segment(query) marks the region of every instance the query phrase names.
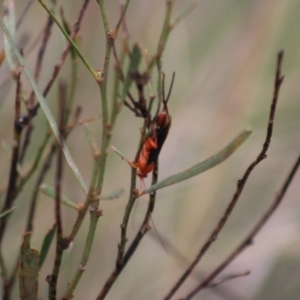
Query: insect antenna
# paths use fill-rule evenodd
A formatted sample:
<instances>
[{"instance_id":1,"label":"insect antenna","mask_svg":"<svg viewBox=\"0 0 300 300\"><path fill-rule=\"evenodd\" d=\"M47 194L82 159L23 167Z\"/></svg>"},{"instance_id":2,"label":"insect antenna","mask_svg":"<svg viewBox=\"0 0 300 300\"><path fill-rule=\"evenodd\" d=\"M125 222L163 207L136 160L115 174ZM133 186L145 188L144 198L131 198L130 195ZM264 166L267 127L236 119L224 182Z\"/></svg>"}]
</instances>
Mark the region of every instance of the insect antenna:
<instances>
[{"instance_id":1,"label":"insect antenna","mask_svg":"<svg viewBox=\"0 0 300 300\"><path fill-rule=\"evenodd\" d=\"M166 99L165 94L165 74L166 73L162 72L162 100L164 109L168 112L167 104L169 100L172 90L175 78L175 72L173 72L172 77L171 83L170 86L167 97ZM160 107L160 101L159 103L156 115L160 114L159 113Z\"/></svg>"},{"instance_id":2,"label":"insect antenna","mask_svg":"<svg viewBox=\"0 0 300 300\"><path fill-rule=\"evenodd\" d=\"M165 245L164 244L162 239L158 232L158 231L154 223L152 216L152 215L151 213L150 218L151 222L156 233L161 244L167 253L168 251Z\"/></svg>"},{"instance_id":3,"label":"insect antenna","mask_svg":"<svg viewBox=\"0 0 300 300\"><path fill-rule=\"evenodd\" d=\"M172 78L168 94L166 100L165 97L164 96L164 100L164 101L166 105L170 97L174 82L175 78L175 72L173 72L172 77ZM163 97L164 95L165 96L164 91L164 83L163 85Z\"/></svg>"}]
</instances>

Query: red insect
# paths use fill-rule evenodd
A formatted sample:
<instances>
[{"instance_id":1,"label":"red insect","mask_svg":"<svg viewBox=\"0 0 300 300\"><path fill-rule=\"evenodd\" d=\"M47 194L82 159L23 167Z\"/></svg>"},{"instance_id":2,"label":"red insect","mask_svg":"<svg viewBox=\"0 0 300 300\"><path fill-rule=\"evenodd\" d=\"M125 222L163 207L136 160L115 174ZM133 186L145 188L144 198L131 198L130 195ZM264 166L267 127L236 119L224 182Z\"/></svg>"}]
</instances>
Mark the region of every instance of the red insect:
<instances>
[{"instance_id":1,"label":"red insect","mask_svg":"<svg viewBox=\"0 0 300 300\"><path fill-rule=\"evenodd\" d=\"M167 105L170 95L172 87L174 80L174 73L173 75L171 84L169 92L167 98L165 98L164 87L164 79L165 75L163 73L163 89L162 94L163 98L162 101L163 105L163 109L161 113L156 116L152 121L150 125L150 130L148 135L145 140L139 155L137 162L134 164L137 169L137 175L142 179L146 177L153 170L154 166L158 159L160 152L165 141L167 137L171 124L171 117L169 113Z\"/></svg>"}]
</instances>

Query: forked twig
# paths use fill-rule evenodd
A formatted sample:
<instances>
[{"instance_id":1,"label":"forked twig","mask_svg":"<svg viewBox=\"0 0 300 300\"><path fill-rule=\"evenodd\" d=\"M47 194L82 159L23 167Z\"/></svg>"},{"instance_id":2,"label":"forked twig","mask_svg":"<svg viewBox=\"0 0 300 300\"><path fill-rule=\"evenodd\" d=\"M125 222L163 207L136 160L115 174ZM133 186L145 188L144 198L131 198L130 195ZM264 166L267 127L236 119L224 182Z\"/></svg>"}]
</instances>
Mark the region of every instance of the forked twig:
<instances>
[{"instance_id":1,"label":"forked twig","mask_svg":"<svg viewBox=\"0 0 300 300\"><path fill-rule=\"evenodd\" d=\"M164 299L169 300L176 292L190 275L194 269L198 264L211 245L216 239L219 233L222 229L226 223L237 202L241 195L248 178L255 167L263 160L268 156L266 154L271 140L273 129L273 125L278 97L280 88L284 78L281 74L281 67L283 56L283 51L278 53L277 63L275 80L274 87L274 92L270 110L266 139L263 145L263 148L257 157L254 161L247 169L242 178L238 181L236 190L223 216L220 220L215 228L207 240L201 248L199 252L193 261L187 269L175 284L171 290Z\"/></svg>"},{"instance_id":2,"label":"forked twig","mask_svg":"<svg viewBox=\"0 0 300 300\"><path fill-rule=\"evenodd\" d=\"M290 185L296 173L300 166L300 155L299 155L291 170L284 183L281 189L277 195L274 200L262 216L260 220L256 224L246 237L234 251L214 270L186 297L182 299L190 299L197 294L201 290L209 285L211 281L241 253L244 249L253 244L254 238L257 234L262 228L274 212L282 201L288 188Z\"/></svg>"},{"instance_id":3,"label":"forked twig","mask_svg":"<svg viewBox=\"0 0 300 300\"><path fill-rule=\"evenodd\" d=\"M150 194L150 198L147 211L145 215L144 220L136 236L129 247L125 254L121 256L118 255L118 259L117 260L115 269L109 277L98 296L96 299L100 300L104 299L114 283L127 264L138 247L142 239L145 235L150 229L149 223L150 223L152 214L154 209L156 197L156 192ZM152 183L157 181L158 175L158 165L156 163L154 171L153 169ZM119 254L120 252L120 245L119 243ZM122 228L123 223L120 227Z\"/></svg>"}]
</instances>

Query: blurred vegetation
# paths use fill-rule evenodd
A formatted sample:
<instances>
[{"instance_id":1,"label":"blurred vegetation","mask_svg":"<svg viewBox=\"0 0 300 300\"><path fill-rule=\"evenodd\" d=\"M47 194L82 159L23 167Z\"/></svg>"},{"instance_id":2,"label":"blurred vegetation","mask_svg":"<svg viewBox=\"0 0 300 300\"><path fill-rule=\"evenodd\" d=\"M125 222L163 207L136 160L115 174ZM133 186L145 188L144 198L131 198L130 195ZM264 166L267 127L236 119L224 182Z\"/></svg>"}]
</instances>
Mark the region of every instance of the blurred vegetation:
<instances>
[{"instance_id":1,"label":"blurred vegetation","mask_svg":"<svg viewBox=\"0 0 300 300\"><path fill-rule=\"evenodd\" d=\"M155 211L152 218L169 252L164 250L153 229L149 232L109 293L106 299L162 299L195 256L222 215L235 189L237 181L260 150L264 140L273 90L276 55L282 48L285 52L282 72L286 76L279 98L272 140L268 156L254 171L230 219L203 260L177 294L177 298L186 294L212 269L221 262L244 237L273 199L299 153L300 96L300 2L292 0L213 1L197 0L197 7L175 27L170 36L163 57L163 67L168 88L172 72L177 72L169 106L173 124L159 158L160 164L159 181L206 159L220 150L244 128L250 125L254 132L246 143L232 156L219 166L187 181L157 191ZM299 249L300 199L299 173L280 207L256 238L253 245L245 251L225 270L223 275L252 271L247 277L234 279L198 295L195 299L218 300L280 299L291 300L300 298L297 286L299 252L292 249ZM128 199L131 168L114 153L109 151L103 190L104 195L120 188L126 189L122 196L112 201L101 201L103 216L99 219L93 247L84 273L75 291L75 299L95 299L114 267L120 236L120 226ZM131 44L137 41L153 55L156 50L164 19L165 1L132 0L125 15ZM6 61L0 69L0 133L2 146L0 150L0 164L1 206L4 201L13 140L16 89ZM38 177L39 167L15 201L16 208L11 214L2 246L2 253L8 273L12 272L24 235L32 190ZM105 38L99 6L96 1L91 1L84 16L77 41L81 51L95 69L102 69L105 52ZM83 64L78 60L78 80L74 103L83 107L80 120L95 118L88 126L99 147L102 123L99 88ZM23 48L27 65L33 71L40 44L41 33L47 21L48 15L38 2L34 2L16 33L17 45ZM138 144L142 119L133 117L133 113L124 106L116 123L111 144L133 161ZM86 182L90 182L94 161L83 126L76 126L70 134L67 143L76 164ZM90 222L88 215L65 259L58 284L58 295L63 295L67 285L78 268ZM40 250L44 237L55 223L54 202L40 192L30 245ZM44 89L67 41L54 24L43 63L39 87ZM41 109L33 120L34 130L25 160L25 166L32 164L48 129L47 121ZM62 193L77 204L84 203L85 196L70 168L65 163ZM134 237L148 204L145 196L140 198L127 234L130 243ZM55 248L54 242L39 274L39 295L43 294L47 285L45 278L52 270ZM66 19L72 24L76 21L83 1L66 0L57 2L57 7L63 5ZM120 16L119 1L104 1L110 26L115 26ZM62 206L63 225L65 232L70 232L77 216L76 210ZM57 105L59 83L57 79L46 100L54 116L58 120ZM68 57L58 77L70 82L72 62ZM111 57L107 97L112 98L115 59ZM173 16L180 14L191 2L176 0ZM55 183L56 162L43 181L53 187ZM15 1L16 20L23 10L28 1ZM20 299L16 282L10 299ZM32 91L26 79L22 81L24 92ZM120 49L122 43L121 32L115 46ZM147 178L145 187L152 185ZM153 75L152 81L156 84L157 77ZM3 50L3 38L0 45Z\"/></svg>"}]
</instances>

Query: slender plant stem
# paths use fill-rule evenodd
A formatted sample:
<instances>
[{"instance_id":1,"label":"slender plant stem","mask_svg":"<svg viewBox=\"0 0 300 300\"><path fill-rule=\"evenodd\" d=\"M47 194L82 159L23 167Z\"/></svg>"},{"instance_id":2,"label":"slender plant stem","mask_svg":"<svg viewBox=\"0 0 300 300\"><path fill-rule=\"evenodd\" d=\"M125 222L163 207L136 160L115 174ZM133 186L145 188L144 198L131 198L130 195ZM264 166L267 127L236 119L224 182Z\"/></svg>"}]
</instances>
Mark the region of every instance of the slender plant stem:
<instances>
[{"instance_id":1,"label":"slender plant stem","mask_svg":"<svg viewBox=\"0 0 300 300\"><path fill-rule=\"evenodd\" d=\"M17 185L18 173L17 169L18 163L18 159L20 147L21 135L23 128L23 121L21 117L20 119L21 101L22 86L21 83L21 69L18 69L15 75L16 81L16 86L15 109L14 133L13 146L13 152L11 160L10 172L7 193L2 207L1 212L2 213L10 209L12 206L17 194ZM1 249L4 234L6 227L8 221L11 215L9 214L0 219L0 247Z\"/></svg>"},{"instance_id":2,"label":"slender plant stem","mask_svg":"<svg viewBox=\"0 0 300 300\"><path fill-rule=\"evenodd\" d=\"M57 157L57 167L55 181L56 196L55 203L55 208L56 232L56 250L51 277L49 279L49 300L56 300L57 291L57 287L58 277L62 261L62 257L63 251L67 245L64 245L63 232L63 228L61 214L61 193L63 170L63 152L59 149ZM58 104L60 118L59 122L60 134L60 138L62 141L64 134L64 128L66 105L66 85L64 82L60 82L59 91L59 106Z\"/></svg>"},{"instance_id":3,"label":"slender plant stem","mask_svg":"<svg viewBox=\"0 0 300 300\"><path fill-rule=\"evenodd\" d=\"M139 230L131 244L125 254L122 258L121 261L117 261L116 267L112 273L109 277L96 299L100 300L104 299L119 276L137 249L142 239L145 235L150 229L149 224L151 220L151 216L154 210L155 203L156 197L156 192L150 194L150 198L147 211L145 215L144 220ZM156 184L158 177L158 163L156 163L153 171L152 180L152 184ZM126 210L129 210L127 205ZM120 227L122 228L123 223ZM127 242L127 237L126 240Z\"/></svg>"},{"instance_id":4,"label":"slender plant stem","mask_svg":"<svg viewBox=\"0 0 300 300\"><path fill-rule=\"evenodd\" d=\"M164 299L168 300L172 298L176 292L190 275L194 269L198 264L211 245L216 239L219 233L225 225L235 206L243 191L245 185L251 173L256 166L263 160L268 156L266 154L269 147L272 135L277 102L279 94L280 88L284 78L281 74L281 67L283 56L283 51L278 54L277 62L275 78L273 99L272 99L269 117L268 121L266 138L261 151L257 157L252 164L248 167L241 180L239 180L237 186L236 191L225 212L223 216L207 240L201 248L199 252L193 261L190 265L178 280Z\"/></svg>"},{"instance_id":5,"label":"slender plant stem","mask_svg":"<svg viewBox=\"0 0 300 300\"><path fill-rule=\"evenodd\" d=\"M109 68L110 58L114 41L117 36L114 32L109 31L109 27L106 13L104 5L104 1L100 0L98 1L102 17L103 24L106 35L106 47L103 70L99 77L97 73L97 80L100 90L102 110L102 132L100 156L95 158L95 161L92 178L87 198L83 207L79 214L69 238L72 239L78 231L83 221L84 216L90 203L91 206L90 211L90 221L88 233L79 267L74 276L65 294L64 299L70 299L85 269L91 250L96 230L98 219L102 214L102 210L99 209L100 197L102 190L109 144L112 136L112 125L109 121L107 91L108 72Z\"/></svg>"},{"instance_id":6,"label":"slender plant stem","mask_svg":"<svg viewBox=\"0 0 300 300\"><path fill-rule=\"evenodd\" d=\"M116 26L114 31L116 36L117 36L121 25L124 19L128 6L130 2L130 0L126 0L126 2L124 6L123 7L122 12L120 16L119 20Z\"/></svg>"},{"instance_id":7,"label":"slender plant stem","mask_svg":"<svg viewBox=\"0 0 300 300\"><path fill-rule=\"evenodd\" d=\"M18 159L20 148L21 134L23 129L22 118L20 118L21 106L21 95L22 91L21 76L21 69L19 68L15 74L16 87L15 106L14 134L13 147L13 151L11 159L10 173L9 178L8 188L6 196L5 201L1 210L1 213L3 213L11 208L15 199L17 195L17 185L18 173L17 169L18 163ZM5 264L5 260L3 256L2 247L3 238L7 224L10 214L8 214L0 219L0 259L1 275L3 279L3 296L8 297L10 291L9 286L9 281Z\"/></svg>"},{"instance_id":8,"label":"slender plant stem","mask_svg":"<svg viewBox=\"0 0 300 300\"><path fill-rule=\"evenodd\" d=\"M151 60L148 68L149 72L154 66L156 64L159 71L161 70L161 57L165 48L166 43L171 29L170 25L173 6L174 4L174 0L167 0L166 3L166 13L164 23L160 37L156 53Z\"/></svg>"},{"instance_id":9,"label":"slender plant stem","mask_svg":"<svg viewBox=\"0 0 300 300\"><path fill-rule=\"evenodd\" d=\"M37 59L34 72L34 79L37 84L39 81L44 56L49 39L51 35L51 31L53 23L54 23L52 18L49 14L48 18L43 34L42 42L40 48L38 52ZM31 109L34 105L35 92L32 90L30 96L29 95L28 105ZM52 1L52 4L55 5L57 1Z\"/></svg>"}]
</instances>

